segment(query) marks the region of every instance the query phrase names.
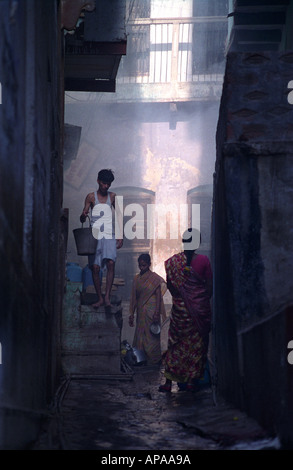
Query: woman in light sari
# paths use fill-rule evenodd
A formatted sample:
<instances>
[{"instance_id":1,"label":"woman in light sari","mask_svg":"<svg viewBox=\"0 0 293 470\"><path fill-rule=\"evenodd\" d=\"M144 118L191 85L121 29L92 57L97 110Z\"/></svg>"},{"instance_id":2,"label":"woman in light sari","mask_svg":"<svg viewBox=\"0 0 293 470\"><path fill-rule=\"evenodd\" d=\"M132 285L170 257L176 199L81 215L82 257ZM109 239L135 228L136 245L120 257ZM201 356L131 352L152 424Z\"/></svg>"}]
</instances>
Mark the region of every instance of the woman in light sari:
<instances>
[{"instance_id":1,"label":"woman in light sari","mask_svg":"<svg viewBox=\"0 0 293 470\"><path fill-rule=\"evenodd\" d=\"M190 249L192 239L198 239L197 248L199 244L200 234L194 229L189 229L183 234L184 251L174 255L165 262L165 266L167 278L167 286L172 296L172 307L168 337L168 349L163 355L164 374L166 379L165 384L159 387L159 391L170 393L173 381L177 382L180 389L195 391L196 389L194 382L203 376L207 359L208 341L211 322L211 313L210 298L212 294L212 273L209 260L206 256L197 254L195 249Z\"/></svg>"},{"instance_id":2,"label":"woman in light sari","mask_svg":"<svg viewBox=\"0 0 293 470\"><path fill-rule=\"evenodd\" d=\"M163 296L167 289L164 279L154 272L150 270L151 260L149 254L141 254L138 258L138 265L141 272L134 277L132 288L129 313L129 326L134 327L134 314L136 310L136 325L133 342L133 347L145 352L148 364L160 364L161 360L161 350L160 335L154 335L150 330L150 325L154 322L159 323L166 318L166 314L163 300Z\"/></svg>"}]
</instances>

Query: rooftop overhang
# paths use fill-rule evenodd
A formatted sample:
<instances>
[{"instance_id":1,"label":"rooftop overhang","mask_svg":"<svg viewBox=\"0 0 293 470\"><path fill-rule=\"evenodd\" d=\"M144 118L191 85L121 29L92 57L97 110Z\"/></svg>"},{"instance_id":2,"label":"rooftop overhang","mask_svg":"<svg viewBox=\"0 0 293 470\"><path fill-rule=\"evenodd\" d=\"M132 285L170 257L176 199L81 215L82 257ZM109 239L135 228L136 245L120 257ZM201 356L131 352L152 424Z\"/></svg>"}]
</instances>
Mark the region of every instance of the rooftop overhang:
<instances>
[{"instance_id":1,"label":"rooftop overhang","mask_svg":"<svg viewBox=\"0 0 293 470\"><path fill-rule=\"evenodd\" d=\"M65 32L64 82L65 91L83 91L106 92L115 92L116 86L116 78L122 55L126 54L125 7L125 0L99 0L96 4L94 11L85 11L81 15L74 30Z\"/></svg>"},{"instance_id":2,"label":"rooftop overhang","mask_svg":"<svg viewBox=\"0 0 293 470\"><path fill-rule=\"evenodd\" d=\"M122 43L100 43L94 42L92 43L85 43L80 46L76 45L70 48L67 44L67 51L65 55L65 90L78 91L115 92L116 84L116 78L121 58L121 56L126 54L126 42Z\"/></svg>"}]
</instances>

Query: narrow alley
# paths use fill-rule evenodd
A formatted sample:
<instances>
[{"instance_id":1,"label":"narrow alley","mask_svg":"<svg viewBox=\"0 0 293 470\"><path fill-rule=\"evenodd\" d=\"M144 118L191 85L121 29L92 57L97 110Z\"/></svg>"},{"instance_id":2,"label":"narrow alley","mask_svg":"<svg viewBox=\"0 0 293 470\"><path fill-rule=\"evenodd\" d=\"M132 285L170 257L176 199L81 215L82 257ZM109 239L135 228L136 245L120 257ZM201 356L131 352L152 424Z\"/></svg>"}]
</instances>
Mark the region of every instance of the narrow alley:
<instances>
[{"instance_id":1,"label":"narrow alley","mask_svg":"<svg viewBox=\"0 0 293 470\"><path fill-rule=\"evenodd\" d=\"M70 452L50 454L52 459L64 458L67 466L72 451L93 451L94 464L109 463L110 456L150 453L186 454L195 460L194 451L206 450L215 455L239 455L243 450L271 451L293 449L293 323L292 252L293 162L293 0L0 0L0 382L0 450L29 450L32 458L45 460L46 450L65 450ZM105 233L93 249L79 250L75 236L78 230L92 234L92 226ZM148 355L149 364L130 364L123 355L123 340ZM192 388L208 364L211 376L191 392L177 389L177 380ZM199 251L182 248L191 241L187 228L198 229ZM171 350L177 335L184 339L179 349ZM167 349L164 365L156 366Z\"/></svg>"},{"instance_id":2,"label":"narrow alley","mask_svg":"<svg viewBox=\"0 0 293 470\"><path fill-rule=\"evenodd\" d=\"M148 365L144 357L138 354L132 364L130 359L135 357L130 354L134 331L128 324L129 302L122 302L119 293L120 285L111 297L112 308L110 314L104 306L94 310L89 304L97 295L82 291L82 283L67 281L67 290L64 298L61 341L62 353L63 376L52 404L50 416L43 421L43 428L38 439L31 447L35 450L83 450L114 451L174 451L253 449L257 450L280 449L280 444L278 438L264 429L253 419L224 401L216 392L211 356L203 378L198 381L197 392L179 391L177 384L173 382L171 393L159 392L159 385L164 382L164 369L162 365ZM166 350L168 340L169 316L161 327L160 340L162 351Z\"/></svg>"},{"instance_id":3,"label":"narrow alley","mask_svg":"<svg viewBox=\"0 0 293 470\"><path fill-rule=\"evenodd\" d=\"M263 429L256 421L218 397L212 375L212 368L206 369L204 377L198 384L198 392L179 391L177 384L173 382L171 393L159 392L159 385L164 382L163 367L149 365L138 358L136 365L130 365L126 355L120 355L119 343L115 343L115 324L119 330L119 338L126 339L132 345L133 331L128 324L128 303L121 303L117 295L112 296L112 303L117 302L117 310L107 315L102 307L94 312L90 305L78 305L79 292L76 288L78 283L69 283L64 309L65 313L63 340L64 347L70 343L71 351L64 350L63 363L65 372L55 396L50 417L43 422L43 429L38 440L31 446L35 450L89 450L112 451L122 450L133 451L142 450L157 451L257 449L279 449L280 444L277 438ZM90 356L88 348L91 343L89 333L93 339L98 338L104 349L97 352L97 344ZM168 333L168 321L161 331L161 348L166 349ZM84 366L79 361L83 356L87 362L87 372ZM87 338L86 351L81 346L83 337ZM117 357L117 348L119 348L119 367L113 359ZM71 343L79 338L77 346ZM111 330L111 339L107 334Z\"/></svg>"},{"instance_id":4,"label":"narrow alley","mask_svg":"<svg viewBox=\"0 0 293 470\"><path fill-rule=\"evenodd\" d=\"M65 378L58 392L54 409L50 420L45 425L39 441L33 445L33 450L97 450L104 451L125 450L129 451L146 450L150 451L231 450L274 450L279 449L278 439L266 433L252 418L222 401L215 403L212 388L208 385L202 386L197 393L179 391L174 383L171 394L158 392L158 386L162 381L162 372L160 368L142 365L134 367L133 377L126 373L126 377L100 380L92 378Z\"/></svg>"}]
</instances>

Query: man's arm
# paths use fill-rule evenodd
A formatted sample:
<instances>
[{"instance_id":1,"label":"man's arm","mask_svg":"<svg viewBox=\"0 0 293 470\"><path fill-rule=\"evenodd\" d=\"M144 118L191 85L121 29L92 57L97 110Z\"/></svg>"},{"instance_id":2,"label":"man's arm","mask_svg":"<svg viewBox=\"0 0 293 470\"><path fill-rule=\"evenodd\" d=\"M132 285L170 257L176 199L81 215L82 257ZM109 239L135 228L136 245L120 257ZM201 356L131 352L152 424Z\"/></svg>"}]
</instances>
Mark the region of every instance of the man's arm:
<instances>
[{"instance_id":1,"label":"man's arm","mask_svg":"<svg viewBox=\"0 0 293 470\"><path fill-rule=\"evenodd\" d=\"M80 222L83 223L86 221L86 217L88 216L89 211L92 204L92 197L91 193L86 196L86 197L83 210L80 216Z\"/></svg>"}]
</instances>

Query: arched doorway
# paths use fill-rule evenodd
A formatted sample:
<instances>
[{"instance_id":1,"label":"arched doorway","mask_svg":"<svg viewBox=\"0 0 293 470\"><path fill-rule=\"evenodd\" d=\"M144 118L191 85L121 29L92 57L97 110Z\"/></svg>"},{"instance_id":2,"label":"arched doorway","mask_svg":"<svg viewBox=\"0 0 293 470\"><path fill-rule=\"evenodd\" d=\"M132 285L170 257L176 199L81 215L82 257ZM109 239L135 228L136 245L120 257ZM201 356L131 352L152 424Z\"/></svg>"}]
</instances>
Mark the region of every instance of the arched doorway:
<instances>
[{"instance_id":1,"label":"arched doorway","mask_svg":"<svg viewBox=\"0 0 293 470\"><path fill-rule=\"evenodd\" d=\"M135 217L135 229L133 235L138 231L144 234L143 238L139 238L135 237L132 239L124 235L123 247L117 251L117 258L115 272L115 277L124 279L124 285L119 287L119 294L121 294L122 300L128 301L130 298L133 276L138 272L137 259L139 254L147 252L152 258L153 250L153 240L147 237L147 205L155 203L155 192L139 187L124 186L113 189L117 196L123 196L123 228L127 227L128 221L131 225L131 219ZM139 204L141 208L141 212L136 214L131 212L132 208L125 209L131 204Z\"/></svg>"}]
</instances>

